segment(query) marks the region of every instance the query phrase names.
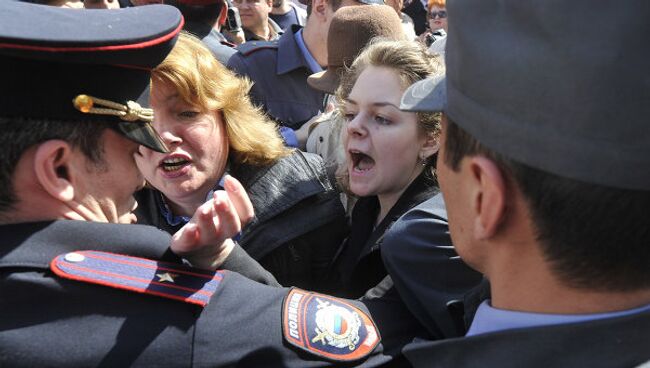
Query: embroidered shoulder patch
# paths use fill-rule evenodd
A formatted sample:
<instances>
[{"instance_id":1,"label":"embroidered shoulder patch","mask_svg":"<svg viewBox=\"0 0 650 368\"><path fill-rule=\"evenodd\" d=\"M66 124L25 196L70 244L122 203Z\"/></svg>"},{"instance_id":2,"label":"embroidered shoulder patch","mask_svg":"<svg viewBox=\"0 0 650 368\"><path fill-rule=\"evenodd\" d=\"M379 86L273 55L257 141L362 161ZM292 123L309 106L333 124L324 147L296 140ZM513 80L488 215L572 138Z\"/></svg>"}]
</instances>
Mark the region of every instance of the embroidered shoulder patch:
<instances>
[{"instance_id":1,"label":"embroidered shoulder patch","mask_svg":"<svg viewBox=\"0 0 650 368\"><path fill-rule=\"evenodd\" d=\"M374 350L381 340L373 320L364 312L347 301L322 294L305 291L294 287L285 298L283 304L283 335L286 341L298 348L309 352L318 356L341 362L358 360L366 357Z\"/></svg>"},{"instance_id":2,"label":"embroidered shoulder patch","mask_svg":"<svg viewBox=\"0 0 650 368\"><path fill-rule=\"evenodd\" d=\"M57 275L63 278L101 285L178 300L203 306L207 305L223 278L223 271L215 272L201 269L197 269L178 264L156 261L148 259L96 251L77 251L56 256L50 263L51 270Z\"/></svg>"}]
</instances>

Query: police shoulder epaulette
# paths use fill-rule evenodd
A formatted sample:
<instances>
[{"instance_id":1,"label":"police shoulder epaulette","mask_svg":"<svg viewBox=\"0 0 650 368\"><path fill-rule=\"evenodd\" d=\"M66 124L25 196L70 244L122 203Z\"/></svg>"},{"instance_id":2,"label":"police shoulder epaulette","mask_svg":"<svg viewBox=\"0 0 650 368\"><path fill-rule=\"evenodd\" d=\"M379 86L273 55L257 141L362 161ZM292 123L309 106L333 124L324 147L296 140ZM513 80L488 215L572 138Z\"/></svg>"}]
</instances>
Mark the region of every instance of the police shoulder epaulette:
<instances>
[{"instance_id":1,"label":"police shoulder epaulette","mask_svg":"<svg viewBox=\"0 0 650 368\"><path fill-rule=\"evenodd\" d=\"M257 51L265 49L278 49L278 40L274 41L248 41L242 44L237 47L238 52L245 56L247 56Z\"/></svg>"},{"instance_id":2,"label":"police shoulder epaulette","mask_svg":"<svg viewBox=\"0 0 650 368\"><path fill-rule=\"evenodd\" d=\"M282 311L283 336L288 343L300 349L321 357L337 362L345 362L363 359L372 353L381 340L373 320L369 315L348 301L322 294L305 291L297 288L292 288L284 300Z\"/></svg>"},{"instance_id":3,"label":"police shoulder epaulette","mask_svg":"<svg viewBox=\"0 0 650 368\"><path fill-rule=\"evenodd\" d=\"M207 305L223 278L223 271L217 272L193 268L183 265L111 253L96 251L76 251L57 256L50 263L51 270L57 275L63 278L168 298L203 306Z\"/></svg>"}]
</instances>

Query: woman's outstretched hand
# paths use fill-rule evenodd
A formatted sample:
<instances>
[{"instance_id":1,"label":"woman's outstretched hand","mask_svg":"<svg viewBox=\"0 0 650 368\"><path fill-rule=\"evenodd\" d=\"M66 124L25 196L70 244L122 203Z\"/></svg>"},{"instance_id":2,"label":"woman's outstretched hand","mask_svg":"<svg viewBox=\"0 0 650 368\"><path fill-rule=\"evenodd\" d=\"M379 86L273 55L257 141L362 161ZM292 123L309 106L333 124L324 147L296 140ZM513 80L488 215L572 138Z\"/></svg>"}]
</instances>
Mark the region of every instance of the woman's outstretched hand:
<instances>
[{"instance_id":1,"label":"woman's outstretched hand","mask_svg":"<svg viewBox=\"0 0 650 368\"><path fill-rule=\"evenodd\" d=\"M214 191L213 198L197 208L190 221L172 236L171 251L191 262L194 267L216 270L227 258L234 247L233 237L237 235L245 225L254 218L254 210L252 204L245 190L239 181L230 176L226 176L224 183L225 190Z\"/></svg>"}]
</instances>

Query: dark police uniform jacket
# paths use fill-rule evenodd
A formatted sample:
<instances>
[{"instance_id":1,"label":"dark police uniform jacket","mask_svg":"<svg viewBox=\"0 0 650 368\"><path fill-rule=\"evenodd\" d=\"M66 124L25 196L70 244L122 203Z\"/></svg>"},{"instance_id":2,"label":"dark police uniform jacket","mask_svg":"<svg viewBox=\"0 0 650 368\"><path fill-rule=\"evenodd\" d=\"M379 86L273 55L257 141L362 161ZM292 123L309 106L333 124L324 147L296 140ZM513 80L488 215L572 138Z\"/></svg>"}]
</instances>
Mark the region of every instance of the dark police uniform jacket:
<instances>
[{"instance_id":1,"label":"dark police uniform jacket","mask_svg":"<svg viewBox=\"0 0 650 368\"><path fill-rule=\"evenodd\" d=\"M267 42L261 41L246 42L238 47L238 52L229 59L228 67L240 75L247 76L254 82L250 95L253 103L259 106L282 125L295 129L299 128L308 120L319 113L323 105L324 93L311 88L307 83L307 77L312 74L293 35L302 27L294 25L283 34L278 41Z\"/></svg>"},{"instance_id":2,"label":"dark police uniform jacket","mask_svg":"<svg viewBox=\"0 0 650 368\"><path fill-rule=\"evenodd\" d=\"M229 271L219 271L205 284L214 288L205 306L168 297L185 292L175 271L168 271L176 257L168 251L169 234L148 226L107 224L62 220L50 222L12 224L0 226L0 294L0 367L17 367L153 366L160 367L223 366L282 366L305 367L331 365L331 361L290 345L283 331L283 299L297 290L266 286ZM104 262L117 258L109 267L92 270L103 283L84 281L84 276L61 277L65 265L73 267L71 273L93 267L88 261ZM132 270L157 274L143 293L136 291L139 275L123 276ZM373 366L387 362L380 344L365 364ZM152 269L145 258L125 259L117 253L157 260L173 261ZM117 273L131 289L113 286ZM205 271L190 269L187 278L196 281L191 275ZM176 277L177 283L165 282L162 278ZM316 299L312 303L322 303L328 299ZM172 292L158 290L164 285ZM355 302L349 302L364 310L363 306ZM347 344L342 351L350 353Z\"/></svg>"},{"instance_id":3,"label":"dark police uniform jacket","mask_svg":"<svg viewBox=\"0 0 650 368\"><path fill-rule=\"evenodd\" d=\"M456 253L449 234L446 207L441 193L439 193L405 213L392 227L383 239L381 256L399 294L408 308L427 329L431 335L439 339L462 336L466 333L463 317L463 300L468 292L476 292L468 295L477 295L474 310L485 296L480 288L476 288L483 279L482 275L465 264ZM470 307L469 303L464 304Z\"/></svg>"},{"instance_id":4,"label":"dark police uniform jacket","mask_svg":"<svg viewBox=\"0 0 650 368\"><path fill-rule=\"evenodd\" d=\"M452 367L456 368L481 366L488 367L517 368L521 367L538 368L559 368L588 367L592 368L635 367L650 360L650 311L638 314L586 322L507 330L466 337L430 342L419 341L408 346L403 351L414 367Z\"/></svg>"}]
</instances>

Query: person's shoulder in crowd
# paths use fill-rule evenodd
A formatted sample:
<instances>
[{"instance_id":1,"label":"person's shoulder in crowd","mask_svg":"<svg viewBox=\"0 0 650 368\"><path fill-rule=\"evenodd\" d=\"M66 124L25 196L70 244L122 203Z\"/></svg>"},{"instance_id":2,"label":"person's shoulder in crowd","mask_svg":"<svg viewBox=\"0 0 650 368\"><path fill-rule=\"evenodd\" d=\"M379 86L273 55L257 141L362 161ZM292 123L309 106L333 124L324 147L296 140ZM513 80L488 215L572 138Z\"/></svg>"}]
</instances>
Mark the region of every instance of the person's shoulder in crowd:
<instances>
[{"instance_id":1,"label":"person's shoulder in crowd","mask_svg":"<svg viewBox=\"0 0 650 368\"><path fill-rule=\"evenodd\" d=\"M198 22L191 22L187 21L183 29L197 36L223 65L227 64L231 56L237 52L235 45L227 41L223 35L208 25Z\"/></svg>"},{"instance_id":2,"label":"person's shoulder in crowd","mask_svg":"<svg viewBox=\"0 0 650 368\"><path fill-rule=\"evenodd\" d=\"M262 107L271 117L282 125L296 130L312 117L316 115L322 106L324 94L310 87L307 83L307 79L311 72L296 40L296 34L302 27L293 26L283 34L279 40L271 42L248 42L238 46L238 52L231 57L227 66L238 74L249 77L254 83L250 93L253 103Z\"/></svg>"},{"instance_id":3,"label":"person's shoulder in crowd","mask_svg":"<svg viewBox=\"0 0 650 368\"><path fill-rule=\"evenodd\" d=\"M272 41L249 41L237 46L235 51L239 55L244 58L250 57L254 54L256 55L253 57L261 57L261 55L265 55L264 51L271 53L277 52L278 46L278 40L274 40Z\"/></svg>"}]
</instances>

